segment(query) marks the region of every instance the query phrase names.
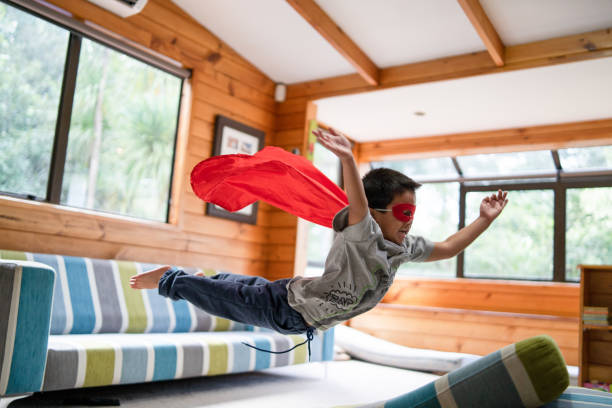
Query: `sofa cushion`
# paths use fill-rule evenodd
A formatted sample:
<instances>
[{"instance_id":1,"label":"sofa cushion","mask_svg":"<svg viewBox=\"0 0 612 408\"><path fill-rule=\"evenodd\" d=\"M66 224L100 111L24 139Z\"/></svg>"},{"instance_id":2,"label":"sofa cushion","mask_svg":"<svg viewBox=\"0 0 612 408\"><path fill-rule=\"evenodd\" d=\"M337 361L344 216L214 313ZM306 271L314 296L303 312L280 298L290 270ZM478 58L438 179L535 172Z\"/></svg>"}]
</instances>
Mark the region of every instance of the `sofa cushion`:
<instances>
[{"instance_id":1,"label":"sofa cushion","mask_svg":"<svg viewBox=\"0 0 612 408\"><path fill-rule=\"evenodd\" d=\"M0 261L0 396L40 390L42 383L50 321L48 312L51 306L55 273L49 266L38 263L23 261Z\"/></svg>"},{"instance_id":2,"label":"sofa cushion","mask_svg":"<svg viewBox=\"0 0 612 408\"><path fill-rule=\"evenodd\" d=\"M567 388L558 398L542 407L543 408L593 408L612 407L612 394L596 390L573 386Z\"/></svg>"},{"instance_id":3,"label":"sofa cushion","mask_svg":"<svg viewBox=\"0 0 612 408\"><path fill-rule=\"evenodd\" d=\"M49 337L47 364L42 391L73 388L146 382L251 371L308 362L307 344L284 354L272 354L258 351L246 346L242 342L273 351L285 350L305 341L305 335L282 335L266 329L256 331L206 332L158 334L107 334L85 335L53 335ZM322 361L325 355L323 333L318 333L311 344L311 361Z\"/></svg>"},{"instance_id":4,"label":"sofa cushion","mask_svg":"<svg viewBox=\"0 0 612 408\"><path fill-rule=\"evenodd\" d=\"M250 330L250 326L213 316L195 307L183 300L174 302L159 295L156 290L134 290L129 287L129 279L132 275L160 266L155 264L34 253L0 250L0 259L17 259L41 262L53 268L57 273L55 283L51 323L51 334L129 333L160 333L206 331ZM202 271L209 276L219 271L184 268L187 273Z\"/></svg>"},{"instance_id":5,"label":"sofa cushion","mask_svg":"<svg viewBox=\"0 0 612 408\"><path fill-rule=\"evenodd\" d=\"M438 379L415 390L391 399L371 404L352 406L361 408L372 407L398 408L403 407L426 408L506 408L520 407L535 408L556 399L569 386L569 377L565 362L555 342L549 336L543 335L530 338L505 347L443 376Z\"/></svg>"}]
</instances>

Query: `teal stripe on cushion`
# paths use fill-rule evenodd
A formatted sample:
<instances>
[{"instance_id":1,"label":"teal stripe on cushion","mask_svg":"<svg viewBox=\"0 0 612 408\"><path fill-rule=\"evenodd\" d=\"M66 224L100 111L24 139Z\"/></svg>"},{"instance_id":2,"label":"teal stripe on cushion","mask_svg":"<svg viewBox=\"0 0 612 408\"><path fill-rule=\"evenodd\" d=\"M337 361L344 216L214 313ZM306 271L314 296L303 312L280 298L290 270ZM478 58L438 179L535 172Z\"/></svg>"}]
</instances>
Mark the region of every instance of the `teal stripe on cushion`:
<instances>
[{"instance_id":1,"label":"teal stripe on cushion","mask_svg":"<svg viewBox=\"0 0 612 408\"><path fill-rule=\"evenodd\" d=\"M458 406L478 406L518 407L522 406L522 401L506 368L501 359L501 352L497 351L475 361L469 365L456 370L448 374L449 384L452 389L452 394ZM477 374L486 371L486 376Z\"/></svg>"},{"instance_id":2,"label":"teal stripe on cushion","mask_svg":"<svg viewBox=\"0 0 612 408\"><path fill-rule=\"evenodd\" d=\"M189 332L191 328L192 321L187 302L184 300L180 300L172 303L175 315L175 327L173 331L179 333Z\"/></svg>"},{"instance_id":3,"label":"teal stripe on cushion","mask_svg":"<svg viewBox=\"0 0 612 408\"><path fill-rule=\"evenodd\" d=\"M608 393L597 390L588 389L580 387L568 387L562 395L557 399L547 404L542 406L542 408L591 408L608 407L612 406L612 395Z\"/></svg>"},{"instance_id":4,"label":"teal stripe on cushion","mask_svg":"<svg viewBox=\"0 0 612 408\"><path fill-rule=\"evenodd\" d=\"M55 280L51 322L51 334L62 334L66 326L66 317L65 304L63 298L64 295L59 275ZM40 262L52 267L55 271L59 270L58 260L56 255L42 254L33 254L33 258L36 262Z\"/></svg>"},{"instance_id":5,"label":"teal stripe on cushion","mask_svg":"<svg viewBox=\"0 0 612 408\"><path fill-rule=\"evenodd\" d=\"M154 344L155 362L153 378L153 381L162 380L174 379L176 373L177 353L176 346L171 344Z\"/></svg>"},{"instance_id":6,"label":"teal stripe on cushion","mask_svg":"<svg viewBox=\"0 0 612 408\"><path fill-rule=\"evenodd\" d=\"M255 355L255 370L258 370L270 368L271 353L257 352ZM267 350L271 350L271 342L266 338L259 335L254 335L253 341L254 341L256 347Z\"/></svg>"},{"instance_id":7,"label":"teal stripe on cushion","mask_svg":"<svg viewBox=\"0 0 612 408\"><path fill-rule=\"evenodd\" d=\"M159 295L157 289L144 290L148 300L152 315L152 325L149 332L154 333L166 333L170 332L170 312L167 299ZM140 265L143 272L160 267L162 265L145 263L141 263Z\"/></svg>"},{"instance_id":8,"label":"teal stripe on cushion","mask_svg":"<svg viewBox=\"0 0 612 408\"><path fill-rule=\"evenodd\" d=\"M144 290L148 299L152 314L153 323L150 332L153 333L168 333L170 328L170 317L167 299L159 295L157 289L152 289L148 290Z\"/></svg>"},{"instance_id":9,"label":"teal stripe on cushion","mask_svg":"<svg viewBox=\"0 0 612 408\"><path fill-rule=\"evenodd\" d=\"M237 339L230 345L233 355L233 365L230 369L230 372L236 373L249 371L252 357L252 354L257 354L251 352L253 349L241 343L242 339Z\"/></svg>"},{"instance_id":10,"label":"teal stripe on cushion","mask_svg":"<svg viewBox=\"0 0 612 408\"><path fill-rule=\"evenodd\" d=\"M124 345L121 347L122 353L122 369L120 383L123 384L145 382L146 378L148 358L148 353L146 347L134 345Z\"/></svg>"},{"instance_id":11,"label":"teal stripe on cushion","mask_svg":"<svg viewBox=\"0 0 612 408\"><path fill-rule=\"evenodd\" d=\"M432 382L421 387L414 391L389 400L384 405L385 408L403 408L407 407L430 408L441 408L441 407L436 397L436 392L434 382Z\"/></svg>"},{"instance_id":12,"label":"teal stripe on cushion","mask_svg":"<svg viewBox=\"0 0 612 408\"><path fill-rule=\"evenodd\" d=\"M15 339L11 367L11 373L5 394L16 394L41 390L44 373L50 324L49 311L52 305L53 288L55 276L54 271L45 267L23 266L20 293L17 325L15 331Z\"/></svg>"},{"instance_id":13,"label":"teal stripe on cushion","mask_svg":"<svg viewBox=\"0 0 612 408\"><path fill-rule=\"evenodd\" d=\"M77 257L65 256L64 261L69 289L73 313L73 325L70 334L87 334L92 333L96 322L96 318L92 299L92 295L85 261L83 258Z\"/></svg>"},{"instance_id":14,"label":"teal stripe on cushion","mask_svg":"<svg viewBox=\"0 0 612 408\"><path fill-rule=\"evenodd\" d=\"M324 332L323 345L323 361L332 361L334 357L334 329L330 328Z\"/></svg>"}]
</instances>

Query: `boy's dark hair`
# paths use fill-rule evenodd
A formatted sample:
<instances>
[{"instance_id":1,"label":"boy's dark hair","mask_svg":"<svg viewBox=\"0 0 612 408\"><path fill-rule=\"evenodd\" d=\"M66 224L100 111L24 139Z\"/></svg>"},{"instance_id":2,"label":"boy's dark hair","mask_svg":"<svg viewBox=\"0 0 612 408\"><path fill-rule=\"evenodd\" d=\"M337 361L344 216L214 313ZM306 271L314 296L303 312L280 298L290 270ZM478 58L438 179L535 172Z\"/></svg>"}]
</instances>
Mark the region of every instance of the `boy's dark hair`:
<instances>
[{"instance_id":1,"label":"boy's dark hair","mask_svg":"<svg viewBox=\"0 0 612 408\"><path fill-rule=\"evenodd\" d=\"M410 178L399 172L388 168L378 168L370 171L364 176L362 180L368 204L370 208L386 208L397 194L401 194L407 190L414 193L421 185Z\"/></svg>"}]
</instances>

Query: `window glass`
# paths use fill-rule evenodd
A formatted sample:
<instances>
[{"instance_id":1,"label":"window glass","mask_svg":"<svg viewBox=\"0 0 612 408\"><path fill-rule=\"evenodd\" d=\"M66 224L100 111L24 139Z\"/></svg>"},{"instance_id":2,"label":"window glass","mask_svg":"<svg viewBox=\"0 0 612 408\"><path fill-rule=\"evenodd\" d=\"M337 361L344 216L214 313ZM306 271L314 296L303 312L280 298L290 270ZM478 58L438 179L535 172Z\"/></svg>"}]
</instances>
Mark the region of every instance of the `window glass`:
<instances>
[{"instance_id":1,"label":"window glass","mask_svg":"<svg viewBox=\"0 0 612 408\"><path fill-rule=\"evenodd\" d=\"M308 222L307 255L307 264L305 276L319 276L323 273L325 260L333 242L334 234L332 229ZM318 143L314 143L313 164L331 180L338 185L340 184L340 178L339 174L340 168L340 163L338 158L334 154Z\"/></svg>"},{"instance_id":2,"label":"window glass","mask_svg":"<svg viewBox=\"0 0 612 408\"><path fill-rule=\"evenodd\" d=\"M540 279L551 280L553 275L553 217L554 195L552 190L521 190L523 191L508 191L508 204L502 213L483 234L474 241L465 251L465 266L464 273L466 277L483 277L539 280ZM481 200L487 195L494 193L468 192L466 196L466 226L478 217Z\"/></svg>"},{"instance_id":3,"label":"window glass","mask_svg":"<svg viewBox=\"0 0 612 408\"><path fill-rule=\"evenodd\" d=\"M0 2L0 191L45 198L46 194L57 118L69 35L68 31Z\"/></svg>"},{"instance_id":4,"label":"window glass","mask_svg":"<svg viewBox=\"0 0 612 408\"><path fill-rule=\"evenodd\" d=\"M82 43L70 130L64 180L62 187L61 203L66 205L112 212L166 222L181 88L181 79L85 38Z\"/></svg>"},{"instance_id":5,"label":"window glass","mask_svg":"<svg viewBox=\"0 0 612 408\"><path fill-rule=\"evenodd\" d=\"M550 151L532 151L530 152L520 152L493 154L483 154L457 157L461 169L465 177L470 177L519 174L544 172L547 171L552 172L556 171Z\"/></svg>"},{"instance_id":6,"label":"window glass","mask_svg":"<svg viewBox=\"0 0 612 408\"><path fill-rule=\"evenodd\" d=\"M424 185L416 191L417 201L417 208L410 234L423 236L433 241L442 241L457 231L458 221L459 183L429 183ZM421 275L430 276L455 277L456 273L456 257L446 260L434 262L416 263L412 262L401 265L398 271L398 276L417 276Z\"/></svg>"},{"instance_id":7,"label":"window glass","mask_svg":"<svg viewBox=\"0 0 612 408\"><path fill-rule=\"evenodd\" d=\"M373 168L387 167L400 172L417 181L422 181L446 178L454 178L459 176L450 158L445 156L444 158L433 158L409 160L401 160L374 162L372 164Z\"/></svg>"},{"instance_id":8,"label":"window glass","mask_svg":"<svg viewBox=\"0 0 612 408\"><path fill-rule=\"evenodd\" d=\"M581 148L577 148L563 149L558 151L562 168L567 171L578 170L601 169L612 169L612 146L597 146L599 147Z\"/></svg>"},{"instance_id":9,"label":"window glass","mask_svg":"<svg viewBox=\"0 0 612 408\"><path fill-rule=\"evenodd\" d=\"M592 188L568 189L566 195L566 280L580 280L579 271L576 266L580 264L593 265L612 265L612 186L603 188Z\"/></svg>"}]
</instances>

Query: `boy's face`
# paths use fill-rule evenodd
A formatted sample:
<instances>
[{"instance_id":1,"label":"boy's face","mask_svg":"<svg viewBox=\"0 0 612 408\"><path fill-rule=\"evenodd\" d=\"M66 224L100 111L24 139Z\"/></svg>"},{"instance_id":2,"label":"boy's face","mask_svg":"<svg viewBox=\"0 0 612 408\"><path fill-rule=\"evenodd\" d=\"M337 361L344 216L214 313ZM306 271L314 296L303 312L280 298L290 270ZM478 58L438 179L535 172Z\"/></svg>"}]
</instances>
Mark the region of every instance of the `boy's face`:
<instances>
[{"instance_id":1,"label":"boy's face","mask_svg":"<svg viewBox=\"0 0 612 408\"><path fill-rule=\"evenodd\" d=\"M370 209L372 216L381 228L384 238L399 245L402 245L412 225L412 220L405 222L398 220L394 215L392 211L382 212ZM394 205L401 204L409 204L416 205L416 196L414 192L407 190L400 194L396 194L391 202L385 209L391 209Z\"/></svg>"}]
</instances>

